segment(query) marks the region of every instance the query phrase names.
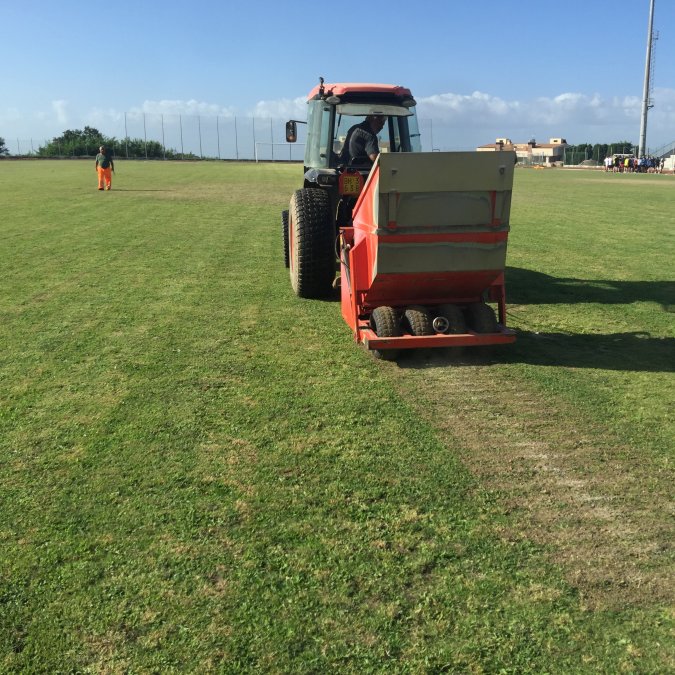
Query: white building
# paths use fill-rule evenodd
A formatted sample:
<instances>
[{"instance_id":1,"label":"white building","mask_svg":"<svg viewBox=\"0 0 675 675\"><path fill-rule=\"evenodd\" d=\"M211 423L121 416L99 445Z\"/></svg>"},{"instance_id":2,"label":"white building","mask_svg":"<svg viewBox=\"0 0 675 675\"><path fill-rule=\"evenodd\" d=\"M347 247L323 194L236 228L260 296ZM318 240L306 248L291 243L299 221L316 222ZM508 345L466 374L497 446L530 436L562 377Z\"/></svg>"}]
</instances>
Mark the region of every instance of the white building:
<instances>
[{"instance_id":1,"label":"white building","mask_svg":"<svg viewBox=\"0 0 675 675\"><path fill-rule=\"evenodd\" d=\"M565 148L569 145L564 138L551 138L548 143L537 143L535 139L532 139L526 143L513 143L509 138L497 138L494 144L486 144L475 149L478 151L498 151L502 150L515 151L519 162L528 165L538 164L551 166L557 162L563 162Z\"/></svg>"}]
</instances>

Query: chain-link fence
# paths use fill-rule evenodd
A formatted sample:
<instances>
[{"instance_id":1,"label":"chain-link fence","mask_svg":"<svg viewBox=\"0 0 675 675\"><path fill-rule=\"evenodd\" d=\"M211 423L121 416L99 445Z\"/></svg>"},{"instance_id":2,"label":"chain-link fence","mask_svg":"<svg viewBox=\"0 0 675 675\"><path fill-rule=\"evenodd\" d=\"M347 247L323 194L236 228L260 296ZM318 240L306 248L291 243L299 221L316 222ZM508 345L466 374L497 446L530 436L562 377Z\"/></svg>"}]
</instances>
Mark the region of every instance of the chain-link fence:
<instances>
[{"instance_id":1,"label":"chain-link fence","mask_svg":"<svg viewBox=\"0 0 675 675\"><path fill-rule=\"evenodd\" d=\"M564 155L564 164L572 166L578 165L590 158L589 157L589 153L585 151L577 151L569 149L566 149Z\"/></svg>"},{"instance_id":2,"label":"chain-link fence","mask_svg":"<svg viewBox=\"0 0 675 675\"><path fill-rule=\"evenodd\" d=\"M306 136L306 125L298 125L298 142L290 145L285 142L285 119L171 114L125 113L119 128L111 130L100 129L117 158L156 159L213 159L275 161L303 161ZM94 156L98 150L98 142L78 140L77 144L62 139L18 139L6 138L5 143L11 156L38 156L65 157ZM422 148L427 151L434 150L433 121L419 119ZM49 147L49 154L43 150Z\"/></svg>"}]
</instances>

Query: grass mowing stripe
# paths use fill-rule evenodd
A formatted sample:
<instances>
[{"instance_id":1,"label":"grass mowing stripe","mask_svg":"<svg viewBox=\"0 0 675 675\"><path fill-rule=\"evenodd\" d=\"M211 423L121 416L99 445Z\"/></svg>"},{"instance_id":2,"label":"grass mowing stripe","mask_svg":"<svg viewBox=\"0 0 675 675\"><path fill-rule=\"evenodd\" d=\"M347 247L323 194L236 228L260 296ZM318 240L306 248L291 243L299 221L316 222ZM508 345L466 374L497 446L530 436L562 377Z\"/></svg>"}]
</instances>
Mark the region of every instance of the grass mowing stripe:
<instances>
[{"instance_id":1,"label":"grass mowing stripe","mask_svg":"<svg viewBox=\"0 0 675 675\"><path fill-rule=\"evenodd\" d=\"M472 477L459 462L463 449L406 401L387 368L353 345L335 304L294 299L281 260L279 213L298 181L298 167L225 164L120 163L111 194L93 192L94 179L79 163L0 163L0 178L12 199L7 210L18 217L3 225L1 271L12 280L0 297L3 342L0 461L1 566L0 661L6 670L263 670L313 672L319 670L544 672L554 663L562 672L663 671L672 661L666 650L669 616L662 606L588 612L575 589L528 538L505 539L504 528L512 526L490 485ZM44 184L48 197L37 203L26 198L35 183ZM24 267L39 252L39 267L30 275Z\"/></svg>"},{"instance_id":2,"label":"grass mowing stripe","mask_svg":"<svg viewBox=\"0 0 675 675\"><path fill-rule=\"evenodd\" d=\"M452 447L458 447L465 464L479 477L482 484L498 492L509 516L503 524L506 539L527 537L551 547L551 555L564 566L571 584L578 588L585 605L617 609L630 603L651 608L669 600L673 589L670 581L672 526L660 516L671 495L669 472L661 468L659 458L645 457L614 432L560 399L552 399L545 389L495 364L479 364L468 357L459 363L440 358L424 363L402 386L415 390L420 411L436 426L444 429Z\"/></svg>"}]
</instances>

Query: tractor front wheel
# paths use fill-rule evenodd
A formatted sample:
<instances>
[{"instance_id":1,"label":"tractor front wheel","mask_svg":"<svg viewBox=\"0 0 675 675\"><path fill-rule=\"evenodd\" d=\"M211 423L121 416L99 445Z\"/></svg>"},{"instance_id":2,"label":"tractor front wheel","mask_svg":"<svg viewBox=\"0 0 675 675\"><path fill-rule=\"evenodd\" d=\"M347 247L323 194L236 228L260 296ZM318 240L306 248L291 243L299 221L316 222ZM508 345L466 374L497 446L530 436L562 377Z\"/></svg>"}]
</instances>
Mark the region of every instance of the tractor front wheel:
<instances>
[{"instance_id":1,"label":"tractor front wheel","mask_svg":"<svg viewBox=\"0 0 675 675\"><path fill-rule=\"evenodd\" d=\"M291 283L296 295L303 298L319 298L329 296L332 292L332 284L335 277L336 263L334 248L334 224L331 214L329 194L320 188L305 188L296 191L291 198L289 213L289 260Z\"/></svg>"}]
</instances>

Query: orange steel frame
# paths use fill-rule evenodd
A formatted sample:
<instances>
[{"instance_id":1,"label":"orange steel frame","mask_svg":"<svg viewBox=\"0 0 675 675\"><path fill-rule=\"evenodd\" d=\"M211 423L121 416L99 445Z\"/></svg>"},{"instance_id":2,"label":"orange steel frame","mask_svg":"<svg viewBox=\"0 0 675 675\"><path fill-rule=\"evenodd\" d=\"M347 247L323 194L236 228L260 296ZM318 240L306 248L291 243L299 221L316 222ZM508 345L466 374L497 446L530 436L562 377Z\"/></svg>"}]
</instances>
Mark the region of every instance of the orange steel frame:
<instances>
[{"instance_id":1,"label":"orange steel frame","mask_svg":"<svg viewBox=\"0 0 675 675\"><path fill-rule=\"evenodd\" d=\"M380 168L377 164L360 196L354 211L354 226L340 229L341 310L343 317L354 333L355 340L368 348L377 350L461 346L475 346L510 343L516 340L515 332L506 327L506 307L504 269L448 272L422 272L399 274L375 274L378 236L375 226L372 199L366 199L367 188L379 175ZM482 301L496 303L498 307L498 332L485 334L471 331L460 334L438 334L423 336L378 337L370 326L370 315L376 307L386 305L404 312L409 305L435 306L446 304L464 305ZM398 225L395 220L387 223L387 243L437 243L467 241L483 243L495 243L508 237L505 231L419 234L397 234ZM496 192L491 195L493 217L491 225L500 226L500 222L494 215Z\"/></svg>"},{"instance_id":2,"label":"orange steel frame","mask_svg":"<svg viewBox=\"0 0 675 675\"><path fill-rule=\"evenodd\" d=\"M356 341L363 344L369 349L379 350L461 346L475 346L510 343L515 341L515 332L506 327L506 305L504 275L503 271L495 272L421 273L398 275L383 275L390 278L379 279L377 288L371 288L373 262L369 251L375 244L376 234L367 234L355 245L355 227L342 228L340 236L341 310L344 319L352 330ZM378 337L370 326L370 315L377 306L388 305L403 312L406 306L415 305L433 306L448 303L461 305L484 300L498 304L499 333L480 334L470 331L460 334L437 334L425 336ZM480 298L470 294L479 282L484 274L485 283ZM430 235L429 241L452 241L457 235ZM398 236L390 235L387 241L393 241ZM439 295L439 288L444 289L444 294ZM461 293L464 286L469 293Z\"/></svg>"}]
</instances>

